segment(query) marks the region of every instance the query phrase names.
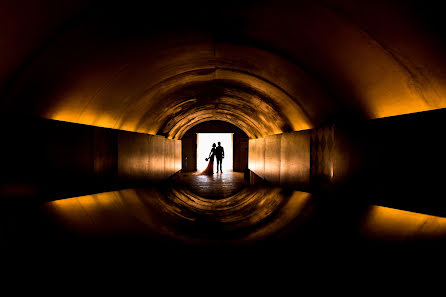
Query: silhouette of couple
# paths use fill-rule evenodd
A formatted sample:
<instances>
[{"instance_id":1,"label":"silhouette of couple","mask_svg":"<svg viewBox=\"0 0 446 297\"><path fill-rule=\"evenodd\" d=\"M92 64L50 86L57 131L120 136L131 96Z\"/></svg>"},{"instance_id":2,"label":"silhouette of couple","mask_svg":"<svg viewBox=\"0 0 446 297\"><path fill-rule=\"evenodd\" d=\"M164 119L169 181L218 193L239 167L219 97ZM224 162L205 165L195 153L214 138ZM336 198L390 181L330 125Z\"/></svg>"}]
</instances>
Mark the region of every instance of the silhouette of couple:
<instances>
[{"instance_id":1,"label":"silhouette of couple","mask_svg":"<svg viewBox=\"0 0 446 297\"><path fill-rule=\"evenodd\" d=\"M214 155L217 160L217 174L220 171L222 174L222 161L224 157L224 150L219 141L217 148L215 143L213 143L212 148L210 152L209 157L204 160L209 161L207 168L200 174L209 174L209 175L213 174L213 171Z\"/></svg>"}]
</instances>

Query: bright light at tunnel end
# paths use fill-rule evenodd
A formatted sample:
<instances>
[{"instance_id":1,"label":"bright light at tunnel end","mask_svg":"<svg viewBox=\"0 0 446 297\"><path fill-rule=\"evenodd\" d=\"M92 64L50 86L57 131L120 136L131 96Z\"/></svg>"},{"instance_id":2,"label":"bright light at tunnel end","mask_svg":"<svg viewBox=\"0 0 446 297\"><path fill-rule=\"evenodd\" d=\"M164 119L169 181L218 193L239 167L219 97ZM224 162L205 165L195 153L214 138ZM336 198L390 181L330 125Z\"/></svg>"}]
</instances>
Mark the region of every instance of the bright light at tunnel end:
<instances>
[{"instance_id":1,"label":"bright light at tunnel end","mask_svg":"<svg viewBox=\"0 0 446 297\"><path fill-rule=\"evenodd\" d=\"M208 157L212 147L213 142L218 146L218 142L220 142L224 149L225 156L223 160L222 165L223 172L233 170L233 133L197 133L197 169L199 172L204 170L208 166L208 162L204 159ZM216 172L216 161L214 158L214 172Z\"/></svg>"}]
</instances>

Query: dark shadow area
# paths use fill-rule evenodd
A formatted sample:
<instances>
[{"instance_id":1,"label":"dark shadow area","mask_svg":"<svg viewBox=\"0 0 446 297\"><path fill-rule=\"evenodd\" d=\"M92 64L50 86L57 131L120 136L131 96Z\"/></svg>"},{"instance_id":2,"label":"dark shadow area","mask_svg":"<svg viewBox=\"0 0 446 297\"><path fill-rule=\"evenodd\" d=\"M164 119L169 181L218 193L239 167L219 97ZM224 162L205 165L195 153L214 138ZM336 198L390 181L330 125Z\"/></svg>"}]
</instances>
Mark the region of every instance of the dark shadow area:
<instances>
[{"instance_id":1,"label":"dark shadow area","mask_svg":"<svg viewBox=\"0 0 446 297\"><path fill-rule=\"evenodd\" d=\"M12 262L40 263L46 267L58 267L60 271L70 270L74 267L104 273L124 268L149 267L154 274L163 271L184 271L197 273L205 271L243 273L243 271L258 272L276 267L294 267L292 274L303 274L321 269L333 273L341 267L365 272L391 264L394 270L400 269L409 263L412 269L418 264L429 265L442 258L445 241L433 233L418 230L419 234L411 232L410 221L403 219L403 226L396 226L387 238L373 235L387 233L379 229L379 225L393 226L399 215L388 221L379 219L364 227L370 215L370 205L336 202L332 199L307 193L262 186L247 187L234 196L219 200L210 200L196 196L185 188L180 188L168 181L156 188L145 187L102 193L46 203L11 204L2 206L2 237L5 241L1 251ZM443 221L436 230L445 230Z\"/></svg>"},{"instance_id":2,"label":"dark shadow area","mask_svg":"<svg viewBox=\"0 0 446 297\"><path fill-rule=\"evenodd\" d=\"M442 197L446 163L446 141L443 136L445 129L446 108L431 111L423 112L346 124L336 125L337 143L342 144L339 149L347 161L344 170L346 172L338 186L326 185L326 191L338 191L341 195L355 201L360 192L364 202L421 213L446 217L446 202ZM319 183L313 189L319 190L324 188L324 183Z\"/></svg>"},{"instance_id":3,"label":"dark shadow area","mask_svg":"<svg viewBox=\"0 0 446 297\"><path fill-rule=\"evenodd\" d=\"M180 153L181 145L179 141L157 136L92 126L30 117L26 118L17 118L10 116L5 116L0 119L0 125L11 128L3 130L2 136L4 141L0 147L0 160L2 167L0 174L0 199L5 200L28 200L49 201L64 198L147 185L156 184L172 175L180 170L181 157ZM137 158L138 162L133 161Z\"/></svg>"}]
</instances>

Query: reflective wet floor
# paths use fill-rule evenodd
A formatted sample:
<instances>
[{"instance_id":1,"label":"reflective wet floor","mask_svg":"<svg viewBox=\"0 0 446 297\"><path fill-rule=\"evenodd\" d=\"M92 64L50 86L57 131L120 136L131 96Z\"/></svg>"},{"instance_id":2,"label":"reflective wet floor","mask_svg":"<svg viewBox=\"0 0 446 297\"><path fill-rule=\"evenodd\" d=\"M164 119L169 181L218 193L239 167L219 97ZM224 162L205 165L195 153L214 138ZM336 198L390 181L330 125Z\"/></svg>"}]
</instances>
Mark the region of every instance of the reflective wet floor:
<instances>
[{"instance_id":1,"label":"reflective wet floor","mask_svg":"<svg viewBox=\"0 0 446 297\"><path fill-rule=\"evenodd\" d=\"M165 263L185 261L185 267L194 268L197 263L212 263L216 267L246 264L246 259L261 265L268 263L288 263L294 259L300 265L306 263L312 266L316 260L324 262L339 260L344 266L346 261L365 261L375 254L380 260L383 255L404 255L403 247L415 247L408 250L413 261L412 251L429 251L433 256L436 248L443 256L446 237L446 219L373 205L357 205L340 200L336 201L299 191L289 191L264 185L249 186L241 174L229 172L223 175L203 176L192 174L183 174L176 177L182 183L210 197L238 191L235 195L216 200L204 198L177 184L161 184L157 187L132 188L28 205L10 205L6 207L2 221L9 253L34 257L48 261L62 262L75 257L80 258L86 267L99 257L114 264L118 261L137 263L147 262L149 267L158 261L161 266L172 267Z\"/></svg>"},{"instance_id":2,"label":"reflective wet floor","mask_svg":"<svg viewBox=\"0 0 446 297\"><path fill-rule=\"evenodd\" d=\"M202 175L197 172L189 172L181 173L177 176L174 179L175 184L180 185L185 187L193 193L201 197L214 200L226 198L232 196L240 191L250 183L244 179L244 173L240 172L228 171L221 173L215 173L212 175Z\"/></svg>"}]
</instances>

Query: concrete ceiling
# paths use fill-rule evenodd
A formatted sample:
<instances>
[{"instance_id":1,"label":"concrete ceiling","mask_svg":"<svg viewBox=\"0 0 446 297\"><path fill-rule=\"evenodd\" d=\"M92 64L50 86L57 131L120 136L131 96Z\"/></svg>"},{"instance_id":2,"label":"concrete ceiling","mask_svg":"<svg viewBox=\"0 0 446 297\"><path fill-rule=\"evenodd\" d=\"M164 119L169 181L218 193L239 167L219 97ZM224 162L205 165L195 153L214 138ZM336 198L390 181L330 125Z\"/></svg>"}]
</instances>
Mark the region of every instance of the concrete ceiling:
<instances>
[{"instance_id":1,"label":"concrete ceiling","mask_svg":"<svg viewBox=\"0 0 446 297\"><path fill-rule=\"evenodd\" d=\"M152 134L159 134L178 139L194 125L210 120L222 120L235 124L253 138L289 131L309 129L326 123L354 119L373 119L446 107L446 56L440 17L436 7L414 1L353 1L345 0L303 1L247 1L242 4L232 1L219 4L202 1L190 1L186 3L165 3L157 6L136 4L129 1L119 5L100 1L59 1L53 0L29 1L3 1L0 5L0 42L5 45L0 53L0 97L3 111L20 116L31 116Z\"/></svg>"}]
</instances>

